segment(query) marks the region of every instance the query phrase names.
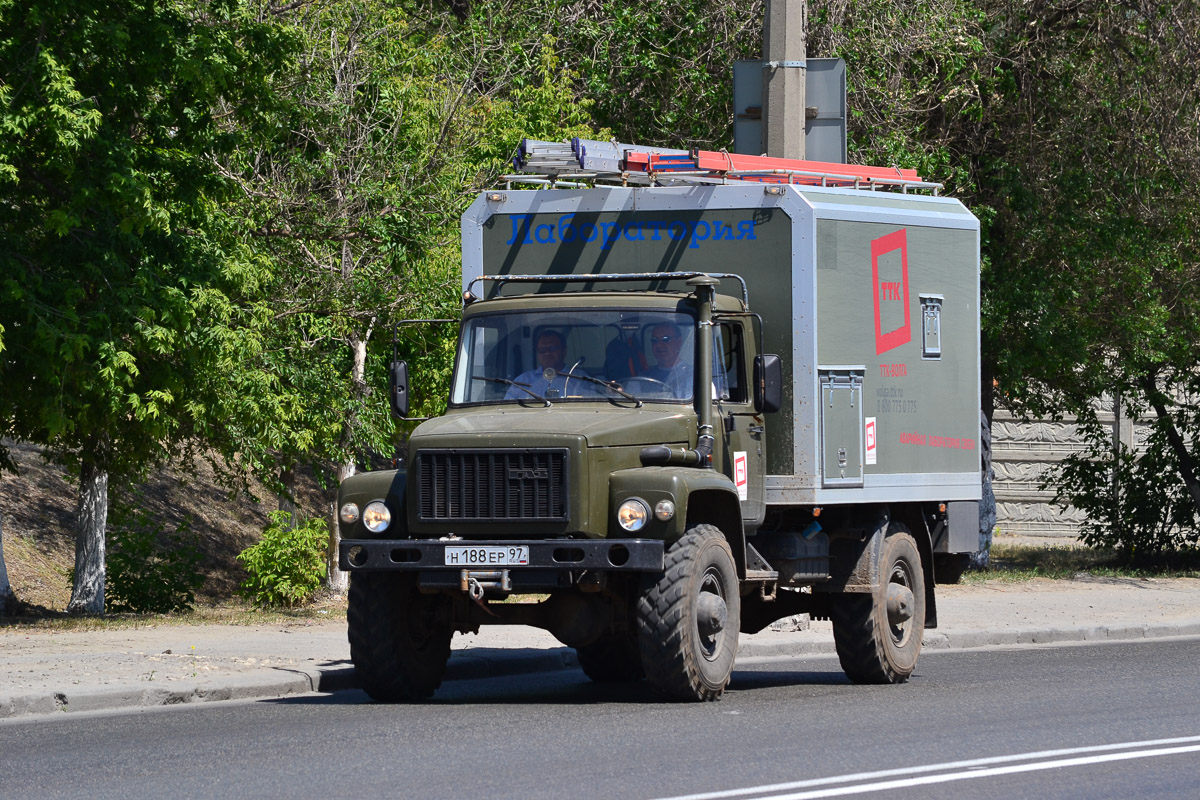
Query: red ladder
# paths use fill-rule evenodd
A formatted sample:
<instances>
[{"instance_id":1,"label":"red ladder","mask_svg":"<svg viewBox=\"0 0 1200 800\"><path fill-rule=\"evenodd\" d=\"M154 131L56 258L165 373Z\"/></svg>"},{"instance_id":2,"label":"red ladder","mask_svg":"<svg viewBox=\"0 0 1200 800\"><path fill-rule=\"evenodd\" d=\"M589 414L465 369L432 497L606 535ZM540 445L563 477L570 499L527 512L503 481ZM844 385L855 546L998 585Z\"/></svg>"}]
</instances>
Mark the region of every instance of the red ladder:
<instances>
[{"instance_id":1,"label":"red ladder","mask_svg":"<svg viewBox=\"0 0 1200 800\"><path fill-rule=\"evenodd\" d=\"M747 181L809 185L842 186L881 183L893 185L917 185L923 182L915 169L876 167L736 154L720 151L694 150L685 155L631 151L626 152L625 164L627 169L652 173L682 173L705 174Z\"/></svg>"}]
</instances>

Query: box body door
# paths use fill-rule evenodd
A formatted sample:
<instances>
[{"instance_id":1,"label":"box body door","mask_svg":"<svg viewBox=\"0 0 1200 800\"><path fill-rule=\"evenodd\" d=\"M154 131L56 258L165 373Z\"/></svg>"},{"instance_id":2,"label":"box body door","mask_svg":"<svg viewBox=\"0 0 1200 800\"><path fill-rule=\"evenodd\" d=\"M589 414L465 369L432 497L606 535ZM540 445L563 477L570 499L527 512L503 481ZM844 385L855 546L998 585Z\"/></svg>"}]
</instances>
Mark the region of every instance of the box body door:
<instances>
[{"instance_id":1,"label":"box body door","mask_svg":"<svg viewBox=\"0 0 1200 800\"><path fill-rule=\"evenodd\" d=\"M864 420L862 390L865 367L820 369L820 396L822 485L827 488L863 486L863 440Z\"/></svg>"}]
</instances>

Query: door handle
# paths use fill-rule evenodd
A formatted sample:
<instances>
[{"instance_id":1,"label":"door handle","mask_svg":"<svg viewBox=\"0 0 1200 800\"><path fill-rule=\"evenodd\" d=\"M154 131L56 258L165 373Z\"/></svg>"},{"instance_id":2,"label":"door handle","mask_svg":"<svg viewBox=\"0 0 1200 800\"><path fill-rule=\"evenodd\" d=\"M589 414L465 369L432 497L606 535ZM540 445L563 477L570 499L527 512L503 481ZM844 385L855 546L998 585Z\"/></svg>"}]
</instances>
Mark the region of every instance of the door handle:
<instances>
[{"instance_id":1,"label":"door handle","mask_svg":"<svg viewBox=\"0 0 1200 800\"><path fill-rule=\"evenodd\" d=\"M765 427L760 425L752 425L748 427L748 432L752 435L756 436L761 434L765 432Z\"/></svg>"}]
</instances>

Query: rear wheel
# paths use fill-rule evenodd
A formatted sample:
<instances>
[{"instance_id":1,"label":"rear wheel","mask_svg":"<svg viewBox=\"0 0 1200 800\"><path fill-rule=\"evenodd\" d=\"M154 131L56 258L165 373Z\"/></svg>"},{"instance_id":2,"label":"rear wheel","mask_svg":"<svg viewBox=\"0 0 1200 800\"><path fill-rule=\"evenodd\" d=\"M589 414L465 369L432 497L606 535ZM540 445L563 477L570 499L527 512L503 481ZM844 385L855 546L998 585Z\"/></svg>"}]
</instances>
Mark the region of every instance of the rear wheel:
<instances>
[{"instance_id":1,"label":"rear wheel","mask_svg":"<svg viewBox=\"0 0 1200 800\"><path fill-rule=\"evenodd\" d=\"M914 672L919 655L924 631L925 605L924 575L916 542L903 525L893 522L883 543L880 558L880 584L871 594L846 593L832 596L830 612L837 652L844 671L853 682L868 684L901 683Z\"/></svg>"},{"instance_id":2,"label":"rear wheel","mask_svg":"<svg viewBox=\"0 0 1200 800\"><path fill-rule=\"evenodd\" d=\"M612 683L633 682L641 680L645 674L642 664L639 644L635 634L610 634L590 644L576 647L577 656L582 670L592 681L600 683Z\"/></svg>"},{"instance_id":3,"label":"rear wheel","mask_svg":"<svg viewBox=\"0 0 1200 800\"><path fill-rule=\"evenodd\" d=\"M664 573L643 591L636 608L640 647L647 678L658 692L669 698L681 700L714 700L720 697L730 679L737 650L740 621L740 597L736 569L729 545L719 529L710 525L697 525L666 551Z\"/></svg>"},{"instance_id":4,"label":"rear wheel","mask_svg":"<svg viewBox=\"0 0 1200 800\"><path fill-rule=\"evenodd\" d=\"M403 702L428 698L441 684L450 652L450 642L453 632L449 620L447 599L439 595L426 595L419 592L414 577L374 573L352 573L349 594L348 631L352 660L361 686L373 700L384 702Z\"/></svg>"}]
</instances>

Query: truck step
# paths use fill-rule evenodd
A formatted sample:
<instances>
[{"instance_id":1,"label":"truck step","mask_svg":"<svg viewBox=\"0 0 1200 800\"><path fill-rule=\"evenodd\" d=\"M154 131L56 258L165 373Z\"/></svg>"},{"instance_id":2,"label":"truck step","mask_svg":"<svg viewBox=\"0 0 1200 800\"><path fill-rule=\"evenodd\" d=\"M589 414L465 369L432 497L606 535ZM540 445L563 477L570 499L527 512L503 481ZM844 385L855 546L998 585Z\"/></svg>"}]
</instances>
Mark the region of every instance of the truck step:
<instances>
[{"instance_id":1,"label":"truck step","mask_svg":"<svg viewBox=\"0 0 1200 800\"><path fill-rule=\"evenodd\" d=\"M774 581L778 579L779 575L777 571L771 570L764 570L746 569L746 581Z\"/></svg>"},{"instance_id":2,"label":"truck step","mask_svg":"<svg viewBox=\"0 0 1200 800\"><path fill-rule=\"evenodd\" d=\"M778 579L779 575L751 543L747 542L745 547L746 553L746 581L774 581Z\"/></svg>"}]
</instances>

